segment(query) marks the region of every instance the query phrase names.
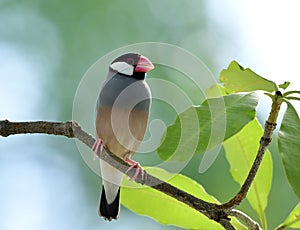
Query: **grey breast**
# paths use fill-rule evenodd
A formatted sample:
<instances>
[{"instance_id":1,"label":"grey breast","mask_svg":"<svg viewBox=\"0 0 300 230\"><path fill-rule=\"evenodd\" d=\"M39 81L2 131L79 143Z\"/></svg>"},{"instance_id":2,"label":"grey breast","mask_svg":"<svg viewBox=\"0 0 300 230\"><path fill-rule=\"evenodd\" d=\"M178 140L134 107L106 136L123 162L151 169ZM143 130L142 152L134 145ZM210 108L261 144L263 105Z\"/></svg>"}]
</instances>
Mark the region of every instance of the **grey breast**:
<instances>
[{"instance_id":1,"label":"grey breast","mask_svg":"<svg viewBox=\"0 0 300 230\"><path fill-rule=\"evenodd\" d=\"M111 107L115 106L118 108L135 109L137 110L148 111L151 103L151 94L150 89L147 83L143 80L137 80L135 79L117 74L111 78L107 79L104 83L98 98L97 104L97 108L100 106L107 107Z\"/></svg>"}]
</instances>

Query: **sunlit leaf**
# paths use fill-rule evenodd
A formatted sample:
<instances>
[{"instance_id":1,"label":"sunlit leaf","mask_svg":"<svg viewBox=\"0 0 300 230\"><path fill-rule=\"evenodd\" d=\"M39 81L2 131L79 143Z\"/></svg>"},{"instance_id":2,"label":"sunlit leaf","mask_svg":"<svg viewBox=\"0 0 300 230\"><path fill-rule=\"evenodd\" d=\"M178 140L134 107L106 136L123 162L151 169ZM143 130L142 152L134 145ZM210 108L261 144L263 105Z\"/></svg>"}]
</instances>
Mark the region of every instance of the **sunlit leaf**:
<instances>
[{"instance_id":1,"label":"sunlit leaf","mask_svg":"<svg viewBox=\"0 0 300 230\"><path fill-rule=\"evenodd\" d=\"M211 227L206 229L224 229L217 223L209 219L205 216L197 211L169 196L154 189L140 185L137 185L135 182L124 179L123 182L123 186L121 190L121 202L124 206L138 214L142 215L146 215L154 219L162 224L170 224L189 229L199 229L204 226L209 226ZM167 182L197 197L210 202L218 203L218 201L213 197L207 194L203 187L194 181L182 175L172 175L161 169L157 168L146 168L147 172L160 178L171 178Z\"/></svg>"},{"instance_id":2,"label":"sunlit leaf","mask_svg":"<svg viewBox=\"0 0 300 230\"><path fill-rule=\"evenodd\" d=\"M226 90L222 85L218 84L215 84L205 90L206 94L207 97L210 98L218 97L223 96L227 94L226 91Z\"/></svg>"},{"instance_id":3,"label":"sunlit leaf","mask_svg":"<svg viewBox=\"0 0 300 230\"><path fill-rule=\"evenodd\" d=\"M121 202L124 206L138 214L148 216L163 224L169 224L181 227L187 229L223 229L221 225L209 219L201 213L169 196L152 188L136 184L135 182L124 179L122 188L121 189ZM171 174L162 169L146 167L147 172L163 180L167 180L167 182L189 193L196 197L209 202L219 203L214 197L206 193L204 188L196 182L189 178L179 174ZM236 228L242 230L246 229L243 225L233 218L233 223Z\"/></svg>"},{"instance_id":4,"label":"sunlit leaf","mask_svg":"<svg viewBox=\"0 0 300 230\"><path fill-rule=\"evenodd\" d=\"M288 103L287 109L285 113L283 118L278 136L278 145L281 156L288 181L299 200L300 198L300 150L300 120L298 115L292 104Z\"/></svg>"},{"instance_id":5,"label":"sunlit leaf","mask_svg":"<svg viewBox=\"0 0 300 230\"><path fill-rule=\"evenodd\" d=\"M242 129L240 132L224 142L224 146L226 154L226 157L230 165L230 172L236 182L237 181L241 185L242 185L249 172L251 166L256 156L259 146L259 140L263 134L263 130L256 119L255 119ZM251 205L258 214L262 222L265 223L265 214L264 212L267 205L268 196L270 191L272 179L272 159L269 151L266 152L254 181L247 195L247 199Z\"/></svg>"},{"instance_id":6,"label":"sunlit leaf","mask_svg":"<svg viewBox=\"0 0 300 230\"><path fill-rule=\"evenodd\" d=\"M249 94L234 94L216 98L211 98L204 101L200 107L191 108L180 114L173 125L169 126L166 131L164 141L158 149L159 156L164 160L166 160L170 158L178 160L186 160L194 153L200 153L211 149L236 133L244 127L249 122L254 119L258 100L257 94L253 93ZM186 132L185 138L182 137L182 129ZM190 148L193 144L194 148Z\"/></svg>"},{"instance_id":7,"label":"sunlit leaf","mask_svg":"<svg viewBox=\"0 0 300 230\"><path fill-rule=\"evenodd\" d=\"M235 228L237 230L248 230L248 227L247 227L240 222L234 217L230 217L231 219L231 223Z\"/></svg>"},{"instance_id":8,"label":"sunlit leaf","mask_svg":"<svg viewBox=\"0 0 300 230\"><path fill-rule=\"evenodd\" d=\"M274 82L266 79L260 76L248 68L244 69L238 62L234 61L232 61L228 67L227 69L222 70L221 74L220 75L220 81L223 82L225 87L227 91L231 93L238 92L249 92L257 90L262 90L270 92L276 91L276 86Z\"/></svg>"},{"instance_id":9,"label":"sunlit leaf","mask_svg":"<svg viewBox=\"0 0 300 230\"><path fill-rule=\"evenodd\" d=\"M293 229L300 229L300 203L298 203L294 209L292 211L287 218L278 228L282 227L280 228L284 229L286 228Z\"/></svg>"},{"instance_id":10,"label":"sunlit leaf","mask_svg":"<svg viewBox=\"0 0 300 230\"><path fill-rule=\"evenodd\" d=\"M290 82L286 81L282 84L278 85L280 87L278 88L285 89L290 85Z\"/></svg>"}]
</instances>

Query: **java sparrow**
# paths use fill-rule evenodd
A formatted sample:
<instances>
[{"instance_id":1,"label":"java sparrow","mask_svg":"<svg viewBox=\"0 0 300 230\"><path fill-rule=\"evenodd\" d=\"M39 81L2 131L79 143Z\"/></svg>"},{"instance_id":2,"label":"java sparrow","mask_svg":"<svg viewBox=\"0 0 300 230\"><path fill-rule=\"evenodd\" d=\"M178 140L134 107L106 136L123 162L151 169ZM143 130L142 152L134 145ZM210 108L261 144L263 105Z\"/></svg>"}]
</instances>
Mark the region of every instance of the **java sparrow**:
<instances>
[{"instance_id":1,"label":"java sparrow","mask_svg":"<svg viewBox=\"0 0 300 230\"><path fill-rule=\"evenodd\" d=\"M102 87L97 101L96 112L96 133L98 138L93 147L96 153L100 147L101 151L105 148L131 165L130 170L134 168L136 171L132 179L135 179L140 172L143 176L143 171L140 164L130 159L139 147L144 137L148 122L151 99L151 92L149 86L145 81L146 73L155 68L149 59L137 53L127 53L118 57L110 64L107 78ZM104 161L100 160L101 173L102 179L102 191L98 213L101 216L110 221L118 218L120 207L120 186L123 174L119 171Z\"/></svg>"}]
</instances>

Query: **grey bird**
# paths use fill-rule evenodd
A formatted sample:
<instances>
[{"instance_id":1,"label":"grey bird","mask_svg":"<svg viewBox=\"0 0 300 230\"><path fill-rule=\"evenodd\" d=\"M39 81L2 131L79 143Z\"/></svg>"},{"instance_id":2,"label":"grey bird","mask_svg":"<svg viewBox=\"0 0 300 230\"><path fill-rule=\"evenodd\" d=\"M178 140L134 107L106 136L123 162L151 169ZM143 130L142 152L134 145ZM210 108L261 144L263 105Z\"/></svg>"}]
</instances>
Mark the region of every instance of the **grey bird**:
<instances>
[{"instance_id":1,"label":"grey bird","mask_svg":"<svg viewBox=\"0 0 300 230\"><path fill-rule=\"evenodd\" d=\"M130 170L134 168L136 171L132 179L136 179L139 173L143 175L143 171L140 165L131 159L133 155L139 147L144 137L148 122L151 99L151 92L149 86L145 81L146 73L155 68L149 59L137 53L127 53L118 57L110 64L107 78L102 87L97 101L96 112L96 126L97 140L94 145L94 151L97 152L99 148L105 148L131 165ZM120 186L123 175L122 173L104 161L100 160L101 173L102 177L102 191L98 214L107 220L118 219L120 208Z\"/></svg>"}]
</instances>

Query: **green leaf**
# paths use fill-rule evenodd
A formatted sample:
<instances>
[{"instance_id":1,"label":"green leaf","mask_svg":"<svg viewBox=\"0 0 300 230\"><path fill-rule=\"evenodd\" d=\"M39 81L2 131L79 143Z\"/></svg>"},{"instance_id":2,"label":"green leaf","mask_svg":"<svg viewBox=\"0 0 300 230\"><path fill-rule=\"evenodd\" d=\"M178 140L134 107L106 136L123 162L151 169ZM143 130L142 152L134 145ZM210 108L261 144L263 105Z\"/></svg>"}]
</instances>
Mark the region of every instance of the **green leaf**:
<instances>
[{"instance_id":1,"label":"green leaf","mask_svg":"<svg viewBox=\"0 0 300 230\"><path fill-rule=\"evenodd\" d=\"M279 149L288 181L299 200L300 198L300 151L299 153L300 145L300 122L299 117L297 113L292 104L288 103L287 109L284 115L278 135L278 145Z\"/></svg>"},{"instance_id":2,"label":"green leaf","mask_svg":"<svg viewBox=\"0 0 300 230\"><path fill-rule=\"evenodd\" d=\"M256 119L255 119L242 129L240 132L223 143L226 153L226 157L230 165L230 172L233 177L235 181L242 185L248 174L254 160L259 147L259 140L263 134L263 130ZM260 167L247 195L247 198L250 204L258 214L260 218L263 225L266 225L265 213L264 212L267 205L268 196L270 191L272 179L272 159L269 151L267 150L260 166Z\"/></svg>"},{"instance_id":3,"label":"green leaf","mask_svg":"<svg viewBox=\"0 0 300 230\"><path fill-rule=\"evenodd\" d=\"M284 229L285 228L300 229L300 203L298 203L294 209L292 211L287 218L278 228Z\"/></svg>"},{"instance_id":4,"label":"green leaf","mask_svg":"<svg viewBox=\"0 0 300 230\"><path fill-rule=\"evenodd\" d=\"M162 224L169 224L181 227L187 229L202 229L205 225L205 229L223 229L221 225L209 219L204 215L185 204L163 193L149 187L136 184L135 182L124 179L121 189L121 203L127 208L138 214L151 217ZM190 194L196 197L212 203L220 203L214 197L206 193L204 188L196 182L189 178L179 174L171 174L162 169L149 167L144 169L150 174L157 177ZM247 229L235 219L233 223L239 229Z\"/></svg>"},{"instance_id":5,"label":"green leaf","mask_svg":"<svg viewBox=\"0 0 300 230\"><path fill-rule=\"evenodd\" d=\"M139 185L132 181L127 180L123 180L123 185L121 189L121 202L124 206L138 214L150 216L160 223L163 224L170 224L189 229L198 229L204 226L211 226L211 229L222 229L221 225L209 219L205 216L197 211L171 197L152 188ZM182 175L173 175L159 168L146 168L147 172L164 180L167 178L169 183L197 197L210 202L218 203L218 201L213 197L207 194L203 187L198 184L194 181Z\"/></svg>"},{"instance_id":6,"label":"green leaf","mask_svg":"<svg viewBox=\"0 0 300 230\"><path fill-rule=\"evenodd\" d=\"M249 122L254 119L258 100L257 94L252 93L250 94L233 94L222 97L208 99L204 101L200 107L194 107L185 111L178 116L174 124L168 127L166 131L164 140L160 147L157 150L160 157L164 160L170 159L175 159L179 161L183 161L188 159L195 153L199 153L207 151L211 149L225 140L232 136L240 130Z\"/></svg>"},{"instance_id":7,"label":"green leaf","mask_svg":"<svg viewBox=\"0 0 300 230\"><path fill-rule=\"evenodd\" d=\"M228 92L232 93L239 92L251 92L257 90L262 90L270 92L273 92L277 90L276 84L272 81L266 79L260 76L248 68L245 69L235 61L232 61L228 67L227 69L222 70L221 74L220 75L220 81L224 83L224 85Z\"/></svg>"},{"instance_id":8,"label":"green leaf","mask_svg":"<svg viewBox=\"0 0 300 230\"><path fill-rule=\"evenodd\" d=\"M206 95L208 98L212 98L216 97L225 96L227 94L226 91L226 90L222 85L218 84L215 84L205 90L206 94Z\"/></svg>"},{"instance_id":9,"label":"green leaf","mask_svg":"<svg viewBox=\"0 0 300 230\"><path fill-rule=\"evenodd\" d=\"M286 81L282 84L278 85L280 87L278 88L284 89L288 88L288 87L290 84L290 82Z\"/></svg>"}]
</instances>

